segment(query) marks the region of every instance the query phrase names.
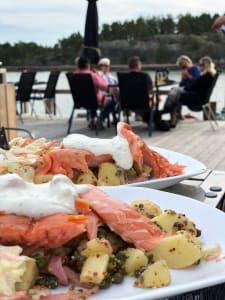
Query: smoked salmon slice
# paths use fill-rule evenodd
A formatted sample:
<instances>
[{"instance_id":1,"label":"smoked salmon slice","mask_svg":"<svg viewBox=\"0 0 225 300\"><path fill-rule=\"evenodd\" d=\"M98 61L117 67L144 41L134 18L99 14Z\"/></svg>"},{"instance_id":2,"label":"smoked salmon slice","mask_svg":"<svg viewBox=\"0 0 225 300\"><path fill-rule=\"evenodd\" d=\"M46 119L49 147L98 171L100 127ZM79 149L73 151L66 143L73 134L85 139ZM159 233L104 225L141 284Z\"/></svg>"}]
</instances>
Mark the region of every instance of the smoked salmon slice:
<instances>
[{"instance_id":1,"label":"smoked salmon slice","mask_svg":"<svg viewBox=\"0 0 225 300\"><path fill-rule=\"evenodd\" d=\"M164 157L157 152L149 148L141 138L133 132L131 128L128 124L123 122L119 122L117 128L119 134L126 138L129 144L130 150L137 168L138 168L139 172L142 170L144 164L152 168L152 175L157 178L164 178L168 177L175 176L182 174L185 166L181 165L177 163L171 163Z\"/></svg>"},{"instance_id":2,"label":"smoked salmon slice","mask_svg":"<svg viewBox=\"0 0 225 300\"><path fill-rule=\"evenodd\" d=\"M141 215L133 208L127 204L123 202L108 195L101 190L94 186L89 186L89 191L79 195L80 197L90 202L90 206L103 221L104 223L108 225L110 229L119 235L123 239L127 242L134 244L138 248L142 250L149 250L155 247L166 234L161 231L151 220Z\"/></svg>"},{"instance_id":3,"label":"smoked salmon slice","mask_svg":"<svg viewBox=\"0 0 225 300\"><path fill-rule=\"evenodd\" d=\"M99 164L103 162L112 161L112 156L107 154L103 155L96 156L92 153L88 151L82 149L72 148L74 149L59 148L52 151L44 155L40 158L39 162L35 164L37 167L35 171L36 175L44 175L48 173L56 175L57 174L62 174L68 176L69 178L73 178L73 169L78 170L83 172L87 172L89 167L95 167L99 166Z\"/></svg>"},{"instance_id":4,"label":"smoked salmon slice","mask_svg":"<svg viewBox=\"0 0 225 300\"><path fill-rule=\"evenodd\" d=\"M4 215L0 215L0 243L3 245L19 245L25 247L31 246L35 248L45 248L49 249L53 248L57 248L61 246L86 231L87 216L81 215L56 214L44 217L37 221L27 217L19 216L12 214L8 214Z\"/></svg>"}]
</instances>

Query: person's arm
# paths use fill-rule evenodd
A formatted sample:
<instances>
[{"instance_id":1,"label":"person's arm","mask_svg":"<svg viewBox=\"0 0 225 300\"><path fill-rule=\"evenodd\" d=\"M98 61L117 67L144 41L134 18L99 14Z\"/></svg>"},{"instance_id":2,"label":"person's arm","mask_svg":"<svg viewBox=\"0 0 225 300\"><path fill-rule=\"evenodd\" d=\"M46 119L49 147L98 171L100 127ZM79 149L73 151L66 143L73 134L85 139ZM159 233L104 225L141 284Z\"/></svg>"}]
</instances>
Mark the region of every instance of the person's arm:
<instances>
[{"instance_id":1,"label":"person's arm","mask_svg":"<svg viewBox=\"0 0 225 300\"><path fill-rule=\"evenodd\" d=\"M217 18L216 18L214 22L213 21L212 29L215 30L219 30L222 25L225 25L225 16L221 16Z\"/></svg>"},{"instance_id":2,"label":"person's arm","mask_svg":"<svg viewBox=\"0 0 225 300\"><path fill-rule=\"evenodd\" d=\"M103 91L107 91L108 89L108 85L107 81L98 74L96 73L92 73L92 76L94 84L96 88L101 90Z\"/></svg>"}]
</instances>

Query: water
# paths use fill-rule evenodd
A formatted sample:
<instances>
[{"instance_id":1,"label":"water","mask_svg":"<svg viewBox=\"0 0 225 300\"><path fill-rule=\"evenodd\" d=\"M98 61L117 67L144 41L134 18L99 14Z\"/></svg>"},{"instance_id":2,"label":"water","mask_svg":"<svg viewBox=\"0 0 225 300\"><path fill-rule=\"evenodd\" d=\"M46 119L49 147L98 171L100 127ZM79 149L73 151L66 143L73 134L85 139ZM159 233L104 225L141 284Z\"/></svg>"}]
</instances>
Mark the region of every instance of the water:
<instances>
[{"instance_id":1,"label":"water","mask_svg":"<svg viewBox=\"0 0 225 300\"><path fill-rule=\"evenodd\" d=\"M218 80L210 100L216 102L216 110L219 114L225 106L225 74L221 73ZM56 94L56 101L58 112L63 116L68 117L72 109L73 105L73 100L70 94L66 95ZM57 89L69 89L69 87L66 76L65 77L65 72L61 72L59 78L57 85ZM17 82L20 76L20 72L7 72L7 82ZM50 72L37 72L36 77L36 81L47 81ZM35 109L38 114L44 114L44 104L37 101L35 105ZM176 71L170 71L169 78L176 81L180 81L180 72ZM154 79L155 73L153 72L149 72L150 76ZM116 78L116 73L111 72Z\"/></svg>"}]
</instances>

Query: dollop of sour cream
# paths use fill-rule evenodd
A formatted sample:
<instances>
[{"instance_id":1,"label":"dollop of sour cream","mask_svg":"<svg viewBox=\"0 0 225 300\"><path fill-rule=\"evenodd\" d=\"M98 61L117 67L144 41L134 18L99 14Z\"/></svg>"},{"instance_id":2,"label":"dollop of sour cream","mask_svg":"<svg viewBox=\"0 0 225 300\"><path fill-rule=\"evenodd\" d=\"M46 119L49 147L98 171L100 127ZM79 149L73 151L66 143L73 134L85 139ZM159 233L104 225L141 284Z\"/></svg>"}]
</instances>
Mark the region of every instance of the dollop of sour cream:
<instances>
[{"instance_id":1,"label":"dollop of sour cream","mask_svg":"<svg viewBox=\"0 0 225 300\"><path fill-rule=\"evenodd\" d=\"M65 148L76 148L86 150L91 152L96 155L108 154L112 155L113 160L115 161L116 165L124 169L130 169L133 164L133 158L127 140L123 137L118 135L110 139L106 139L92 138L84 135L78 134L71 134L64 138L62 143Z\"/></svg>"},{"instance_id":2,"label":"dollop of sour cream","mask_svg":"<svg viewBox=\"0 0 225 300\"><path fill-rule=\"evenodd\" d=\"M72 214L76 213L74 201L79 194L88 191L88 186L84 185L76 185L67 177L63 175L55 175L50 182L39 184L35 184L28 182L26 182L16 174L7 174L0 176L0 210L6 213L13 213L19 215L31 217L37 219L46 216L58 213L63 213Z\"/></svg>"}]
</instances>

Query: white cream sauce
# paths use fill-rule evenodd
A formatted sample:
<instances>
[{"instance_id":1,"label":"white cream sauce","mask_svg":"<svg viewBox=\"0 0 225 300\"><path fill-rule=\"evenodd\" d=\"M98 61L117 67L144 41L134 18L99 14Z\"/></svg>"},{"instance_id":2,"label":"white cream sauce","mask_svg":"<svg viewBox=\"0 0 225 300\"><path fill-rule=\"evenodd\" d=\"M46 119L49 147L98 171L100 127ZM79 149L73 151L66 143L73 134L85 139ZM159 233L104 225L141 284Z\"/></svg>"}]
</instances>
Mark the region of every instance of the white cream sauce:
<instances>
[{"instance_id":1,"label":"white cream sauce","mask_svg":"<svg viewBox=\"0 0 225 300\"><path fill-rule=\"evenodd\" d=\"M106 139L92 138L84 135L78 134L71 134L64 138L62 143L65 148L76 148L86 150L91 152L96 155L110 154L115 162L118 166L124 169L130 169L133 164L133 158L127 140L123 137L119 135L110 139Z\"/></svg>"},{"instance_id":2,"label":"white cream sauce","mask_svg":"<svg viewBox=\"0 0 225 300\"><path fill-rule=\"evenodd\" d=\"M88 187L85 185L76 185L67 177L63 175L55 175L50 182L41 184L35 184L23 181L23 179L16 174L6 174L1 176L0 177L0 210L9 213L31 217L38 219L41 217L51 215L57 213L65 213L72 214L76 212L74 201L79 194L88 191Z\"/></svg>"}]
</instances>

